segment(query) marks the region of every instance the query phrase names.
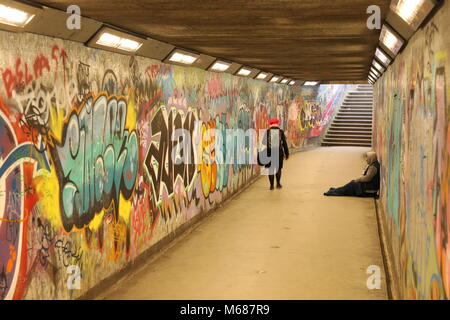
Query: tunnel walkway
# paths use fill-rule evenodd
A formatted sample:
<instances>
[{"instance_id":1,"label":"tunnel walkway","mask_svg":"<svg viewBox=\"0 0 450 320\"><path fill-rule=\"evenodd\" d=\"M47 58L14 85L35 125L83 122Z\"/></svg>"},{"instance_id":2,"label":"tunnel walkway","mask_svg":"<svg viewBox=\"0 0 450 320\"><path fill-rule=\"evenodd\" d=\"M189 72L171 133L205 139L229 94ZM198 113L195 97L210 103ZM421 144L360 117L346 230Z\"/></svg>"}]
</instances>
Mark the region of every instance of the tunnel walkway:
<instances>
[{"instance_id":1,"label":"tunnel walkway","mask_svg":"<svg viewBox=\"0 0 450 320\"><path fill-rule=\"evenodd\" d=\"M246 190L229 202L222 208L203 220L187 235L182 237L157 259L137 270L108 290L98 299L352 299L387 299L382 257L379 244L373 199L324 197L322 193L332 186L342 185L362 172L364 165L362 154L370 149L354 147L329 147L315 149L295 154L286 162L282 180L284 189L269 191L267 177L260 178ZM381 289L369 290L366 285L368 275L365 270L372 265L380 266L382 273Z\"/></svg>"}]
</instances>

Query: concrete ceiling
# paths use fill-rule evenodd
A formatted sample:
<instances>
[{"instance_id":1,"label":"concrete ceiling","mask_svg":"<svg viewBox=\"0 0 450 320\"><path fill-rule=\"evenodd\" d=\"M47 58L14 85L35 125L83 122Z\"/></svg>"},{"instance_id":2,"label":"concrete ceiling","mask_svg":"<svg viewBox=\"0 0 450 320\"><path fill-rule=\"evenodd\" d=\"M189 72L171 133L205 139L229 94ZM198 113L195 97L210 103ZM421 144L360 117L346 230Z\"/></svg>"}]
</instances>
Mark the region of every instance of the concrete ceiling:
<instances>
[{"instance_id":1,"label":"concrete ceiling","mask_svg":"<svg viewBox=\"0 0 450 320\"><path fill-rule=\"evenodd\" d=\"M230 60L276 74L300 80L348 81L366 80L378 40L380 30L369 30L365 24L369 15L365 12L370 5L380 5L383 22L389 9L390 0L177 0L41 0L33 2L66 11L68 6L74 4L81 7L81 15L162 41L220 58Z\"/></svg>"}]
</instances>

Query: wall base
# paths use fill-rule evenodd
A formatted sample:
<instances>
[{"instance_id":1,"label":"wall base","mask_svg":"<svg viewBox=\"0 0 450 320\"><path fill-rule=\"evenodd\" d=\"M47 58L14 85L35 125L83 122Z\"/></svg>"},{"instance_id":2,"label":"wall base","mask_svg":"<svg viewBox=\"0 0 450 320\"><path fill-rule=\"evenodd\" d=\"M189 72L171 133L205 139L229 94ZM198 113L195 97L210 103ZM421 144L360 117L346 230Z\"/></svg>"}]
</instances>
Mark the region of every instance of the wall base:
<instances>
[{"instance_id":1,"label":"wall base","mask_svg":"<svg viewBox=\"0 0 450 320\"><path fill-rule=\"evenodd\" d=\"M399 281L399 277L397 271L395 258L391 244L388 238L388 235L386 231L386 223L385 225L386 217L384 211L382 207L379 203L379 199L374 199L377 221L380 244L383 260L385 270L388 298L391 300L401 300Z\"/></svg>"}]
</instances>

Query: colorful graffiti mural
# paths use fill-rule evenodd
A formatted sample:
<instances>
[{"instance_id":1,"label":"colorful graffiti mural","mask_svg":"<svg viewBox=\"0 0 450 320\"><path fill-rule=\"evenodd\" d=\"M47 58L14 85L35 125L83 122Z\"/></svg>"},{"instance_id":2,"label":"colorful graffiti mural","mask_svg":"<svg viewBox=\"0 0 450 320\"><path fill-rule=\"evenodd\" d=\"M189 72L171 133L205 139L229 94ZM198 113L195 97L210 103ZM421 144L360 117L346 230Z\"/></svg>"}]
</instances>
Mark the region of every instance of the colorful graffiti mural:
<instances>
[{"instance_id":1,"label":"colorful graffiti mural","mask_svg":"<svg viewBox=\"0 0 450 320\"><path fill-rule=\"evenodd\" d=\"M449 229L450 207L449 176L450 138L450 103L449 99L450 87L449 73L450 67L449 55L450 43L446 34L449 26L450 14L450 6L448 1L427 25L413 36L404 52L396 58L395 62L376 84L374 97L375 101L374 141L382 166L382 195L380 199L384 213L398 277L401 297L407 299L450 299Z\"/></svg>"},{"instance_id":2,"label":"colorful graffiti mural","mask_svg":"<svg viewBox=\"0 0 450 320\"><path fill-rule=\"evenodd\" d=\"M288 111L287 136L292 146L297 147L301 147L312 138L317 138L323 135L334 116L334 112L340 105L345 97L345 93L353 87L352 85L327 85L329 86L310 87L312 88L304 87L297 93L290 103Z\"/></svg>"},{"instance_id":3,"label":"colorful graffiti mural","mask_svg":"<svg viewBox=\"0 0 450 320\"><path fill-rule=\"evenodd\" d=\"M258 148L259 136L244 135L243 139L226 133L231 130L267 129L269 117L279 117L288 135L291 147L301 147L317 143L309 138L320 136L346 86L322 86L318 92L299 99L290 87L192 68L174 67L141 57L131 57L88 48L76 43L23 33L19 35L0 31L0 43L8 43L8 49L0 57L0 262L0 299L72 299L80 296L102 280L120 270L146 250L196 215L214 208L259 174L259 168L251 160ZM68 286L73 270L80 272L80 287ZM187 163L176 160L190 154L195 161ZM189 133L190 141L184 135L171 139L178 130Z\"/></svg>"}]
</instances>

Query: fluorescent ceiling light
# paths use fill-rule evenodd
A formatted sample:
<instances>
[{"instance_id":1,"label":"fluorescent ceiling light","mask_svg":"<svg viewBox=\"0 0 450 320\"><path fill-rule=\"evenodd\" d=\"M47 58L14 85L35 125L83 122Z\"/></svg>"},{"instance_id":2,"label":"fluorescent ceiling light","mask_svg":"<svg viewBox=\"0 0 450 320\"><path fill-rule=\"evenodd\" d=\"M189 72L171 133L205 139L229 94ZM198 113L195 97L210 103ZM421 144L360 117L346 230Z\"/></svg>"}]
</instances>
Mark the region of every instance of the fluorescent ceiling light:
<instances>
[{"instance_id":1,"label":"fluorescent ceiling light","mask_svg":"<svg viewBox=\"0 0 450 320\"><path fill-rule=\"evenodd\" d=\"M416 30L421 24L426 17L431 11L435 5L432 0L393 0L390 7L392 11L402 18L413 30Z\"/></svg>"},{"instance_id":2,"label":"fluorescent ceiling light","mask_svg":"<svg viewBox=\"0 0 450 320\"><path fill-rule=\"evenodd\" d=\"M304 86L316 86L318 83L318 81L306 81L304 84Z\"/></svg>"},{"instance_id":3,"label":"fluorescent ceiling light","mask_svg":"<svg viewBox=\"0 0 450 320\"><path fill-rule=\"evenodd\" d=\"M263 80L267 78L268 74L267 74L263 72L262 72L260 73L259 73L257 77L256 78L256 79L261 80Z\"/></svg>"},{"instance_id":4,"label":"fluorescent ceiling light","mask_svg":"<svg viewBox=\"0 0 450 320\"><path fill-rule=\"evenodd\" d=\"M380 41L395 55L397 55L404 43L404 41L397 35L385 25L383 25L382 30L380 34Z\"/></svg>"},{"instance_id":5,"label":"fluorescent ceiling light","mask_svg":"<svg viewBox=\"0 0 450 320\"><path fill-rule=\"evenodd\" d=\"M289 82L289 85L294 85L295 83L295 81L293 80Z\"/></svg>"},{"instance_id":6,"label":"fluorescent ceiling light","mask_svg":"<svg viewBox=\"0 0 450 320\"><path fill-rule=\"evenodd\" d=\"M275 76L271 78L270 82L277 82L279 79L279 77Z\"/></svg>"},{"instance_id":7,"label":"fluorescent ceiling light","mask_svg":"<svg viewBox=\"0 0 450 320\"><path fill-rule=\"evenodd\" d=\"M9 6L7 6L0 4L0 23L8 25L15 27L23 28L26 25L33 19L35 15Z\"/></svg>"},{"instance_id":8,"label":"fluorescent ceiling light","mask_svg":"<svg viewBox=\"0 0 450 320\"><path fill-rule=\"evenodd\" d=\"M224 72L222 71L226 71L229 68L231 64L224 62L220 61L218 61L213 64L213 65L210 69L210 70Z\"/></svg>"},{"instance_id":9,"label":"fluorescent ceiling light","mask_svg":"<svg viewBox=\"0 0 450 320\"><path fill-rule=\"evenodd\" d=\"M249 76L247 75L251 74L251 70L245 68L241 68L238 72L237 75L244 76Z\"/></svg>"},{"instance_id":10,"label":"fluorescent ceiling light","mask_svg":"<svg viewBox=\"0 0 450 320\"><path fill-rule=\"evenodd\" d=\"M376 69L372 66L370 70L372 73L378 77L381 76L381 73Z\"/></svg>"},{"instance_id":11,"label":"fluorescent ceiling light","mask_svg":"<svg viewBox=\"0 0 450 320\"><path fill-rule=\"evenodd\" d=\"M141 47L143 43L123 37L118 36L111 33L105 32L104 31L96 42L96 44L126 51L131 52L135 52Z\"/></svg>"},{"instance_id":12,"label":"fluorescent ceiling light","mask_svg":"<svg viewBox=\"0 0 450 320\"><path fill-rule=\"evenodd\" d=\"M377 48L375 52L375 56L386 66L388 66L391 62L392 61L390 57L389 57L383 52L378 48Z\"/></svg>"},{"instance_id":13,"label":"fluorescent ceiling light","mask_svg":"<svg viewBox=\"0 0 450 320\"><path fill-rule=\"evenodd\" d=\"M286 84L289 80L288 79L284 79L280 82L283 84Z\"/></svg>"},{"instance_id":14,"label":"fluorescent ceiling light","mask_svg":"<svg viewBox=\"0 0 450 320\"><path fill-rule=\"evenodd\" d=\"M198 55L191 54L178 52L179 51L175 51L171 56L169 59L169 61L176 62L184 64L191 64L195 62L198 58Z\"/></svg>"},{"instance_id":15,"label":"fluorescent ceiling light","mask_svg":"<svg viewBox=\"0 0 450 320\"><path fill-rule=\"evenodd\" d=\"M121 40L121 39L119 36L113 35L109 33L105 32L100 37L96 42L98 44L107 46L116 47L118 46Z\"/></svg>"},{"instance_id":16,"label":"fluorescent ceiling light","mask_svg":"<svg viewBox=\"0 0 450 320\"><path fill-rule=\"evenodd\" d=\"M369 71L373 73L378 76L382 75L381 74L377 69L374 69L376 68L372 65Z\"/></svg>"},{"instance_id":17,"label":"fluorescent ceiling light","mask_svg":"<svg viewBox=\"0 0 450 320\"><path fill-rule=\"evenodd\" d=\"M123 37L118 47L118 49L133 52L137 51L142 45L142 43L132 40L124 38Z\"/></svg>"},{"instance_id":18,"label":"fluorescent ceiling light","mask_svg":"<svg viewBox=\"0 0 450 320\"><path fill-rule=\"evenodd\" d=\"M380 70L380 74L381 73L385 71L385 68L375 60L373 60L373 63L372 63L379 72Z\"/></svg>"}]
</instances>

